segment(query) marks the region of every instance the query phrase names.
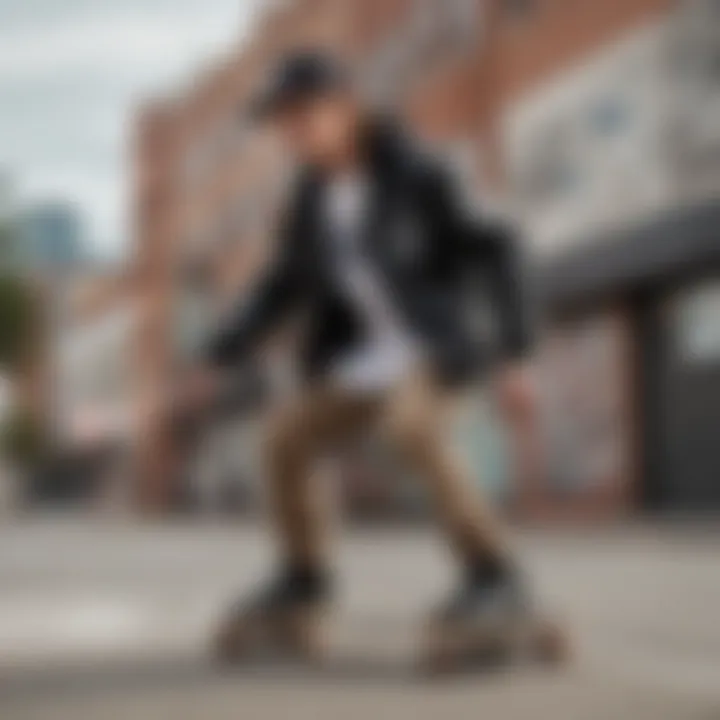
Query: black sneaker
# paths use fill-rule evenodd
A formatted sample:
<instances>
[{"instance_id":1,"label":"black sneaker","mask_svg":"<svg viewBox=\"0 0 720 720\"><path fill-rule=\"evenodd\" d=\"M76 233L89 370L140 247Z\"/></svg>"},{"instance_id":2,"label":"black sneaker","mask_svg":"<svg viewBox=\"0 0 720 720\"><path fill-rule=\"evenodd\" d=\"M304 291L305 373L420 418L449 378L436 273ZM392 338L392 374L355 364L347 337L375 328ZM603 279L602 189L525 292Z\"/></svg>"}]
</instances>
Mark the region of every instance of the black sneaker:
<instances>
[{"instance_id":1,"label":"black sneaker","mask_svg":"<svg viewBox=\"0 0 720 720\"><path fill-rule=\"evenodd\" d=\"M433 616L436 622L454 624L500 623L529 613L530 603L522 583L515 572L507 572L491 578L485 578L472 574L468 574L458 588L439 607Z\"/></svg>"},{"instance_id":2,"label":"black sneaker","mask_svg":"<svg viewBox=\"0 0 720 720\"><path fill-rule=\"evenodd\" d=\"M321 572L290 569L280 573L255 595L240 604L239 609L248 612L258 612L269 613L290 611L299 608L323 604L329 600L331 594L330 583L327 575Z\"/></svg>"},{"instance_id":3,"label":"black sneaker","mask_svg":"<svg viewBox=\"0 0 720 720\"><path fill-rule=\"evenodd\" d=\"M313 656L317 648L317 634L318 622L330 598L330 584L324 573L290 570L281 573L267 585L248 599L243 599L233 607L216 634L214 644L216 657L223 662L235 662L257 651L280 650L282 654L298 655L308 657Z\"/></svg>"},{"instance_id":4,"label":"black sneaker","mask_svg":"<svg viewBox=\"0 0 720 720\"><path fill-rule=\"evenodd\" d=\"M431 618L421 661L422 667L433 674L461 668L496 667L514 659L523 660L536 660L554 665L565 660L569 653L568 641L563 627L555 620L543 614L538 614L538 608L531 602L522 582L515 573L503 573L488 579L470 575L449 599L445 601Z\"/></svg>"}]
</instances>

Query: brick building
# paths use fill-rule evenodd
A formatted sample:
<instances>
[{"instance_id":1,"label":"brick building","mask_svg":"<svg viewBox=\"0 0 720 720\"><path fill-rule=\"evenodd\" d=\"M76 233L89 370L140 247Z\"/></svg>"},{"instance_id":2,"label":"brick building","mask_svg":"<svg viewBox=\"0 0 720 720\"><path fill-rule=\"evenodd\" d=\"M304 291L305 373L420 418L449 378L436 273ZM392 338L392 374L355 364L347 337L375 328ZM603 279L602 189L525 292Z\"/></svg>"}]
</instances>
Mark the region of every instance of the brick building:
<instances>
[{"instance_id":1,"label":"brick building","mask_svg":"<svg viewBox=\"0 0 720 720\"><path fill-rule=\"evenodd\" d=\"M38 499L51 502L111 501L115 508L127 503L128 479L134 474L132 437L134 412L132 351L138 313L130 277L119 268L84 271L56 289L53 312L52 335L48 356L51 367L50 391L47 416L53 437L56 457L51 468L38 478L36 492Z\"/></svg>"},{"instance_id":2,"label":"brick building","mask_svg":"<svg viewBox=\"0 0 720 720\"><path fill-rule=\"evenodd\" d=\"M720 244L717 231L720 194L720 97L719 93L720 21L717 3L697 0L690 2L617 4L615 20L609 2L594 10L607 18L610 35L578 62L555 72L505 106L501 121L509 185L527 229L526 236L543 271L543 282L553 323L538 359L548 395L540 428L544 455L542 485L526 495L527 505L544 517L612 515L622 511L709 511L720 507L720 456L715 439L720 422L720 339L717 331L720 308Z\"/></svg>"},{"instance_id":3,"label":"brick building","mask_svg":"<svg viewBox=\"0 0 720 720\"><path fill-rule=\"evenodd\" d=\"M685 3L669 0L606 0L602 2L563 0L296 0L268 5L248 43L229 52L212 70L201 75L183 94L149 104L140 112L135 146L137 222L135 264L142 319L137 341L138 411L138 496L144 508L160 509L172 502L177 489L176 453L169 428L156 406L161 389L169 385L186 348L197 342L210 317L244 287L267 253L273 223L287 177L287 165L261 137L243 128L238 111L273 59L286 48L322 45L347 55L361 71L371 93L401 106L419 132L456 163L479 198L499 195L513 199L528 225L528 243L547 273L554 314L575 303L576 291L562 286L564 256L587 234L654 213L668 198L639 198L620 215L610 194L596 199L594 215L580 203L559 205L543 197L539 189L561 183L551 172L563 154L563 135L545 138L538 130L558 94L558 115L573 104L561 97L580 97L604 89L598 63L617 67L640 66L635 96L645 96L665 70L652 71L654 56L684 27ZM564 494L552 488L553 443L547 438L548 419L529 433L513 475L513 496L527 515L555 511L616 513L637 502L633 487L638 478L635 408L630 356L637 350L626 311L613 309L597 331L615 350L604 369L617 401L604 419L623 435L608 452L614 461L599 459L589 473L586 485ZM604 181L611 188L621 169L608 168ZM563 341L541 351L541 357L551 357ZM557 216L575 219L566 228L557 225ZM598 122L614 122L612 108ZM648 163L658 160L648 149Z\"/></svg>"}]
</instances>

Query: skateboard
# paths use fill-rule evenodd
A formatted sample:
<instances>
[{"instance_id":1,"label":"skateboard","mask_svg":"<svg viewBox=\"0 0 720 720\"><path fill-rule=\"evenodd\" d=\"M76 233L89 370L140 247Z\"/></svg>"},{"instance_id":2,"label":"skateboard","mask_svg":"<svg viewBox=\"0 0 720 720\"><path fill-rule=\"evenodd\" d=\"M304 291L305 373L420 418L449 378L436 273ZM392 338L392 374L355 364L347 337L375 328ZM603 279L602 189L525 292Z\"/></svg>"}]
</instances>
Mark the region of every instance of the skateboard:
<instances>
[{"instance_id":1,"label":"skateboard","mask_svg":"<svg viewBox=\"0 0 720 720\"><path fill-rule=\"evenodd\" d=\"M215 660L224 665L234 665L260 658L284 659L303 661L319 661L324 656L321 630L324 608L308 607L284 612L269 612L262 610L236 610L231 612L227 618L222 621L214 637L212 649Z\"/></svg>"},{"instance_id":2,"label":"skateboard","mask_svg":"<svg viewBox=\"0 0 720 720\"><path fill-rule=\"evenodd\" d=\"M521 663L536 663L549 666L556 666L566 663L570 654L569 640L561 623L547 615L529 614L525 616L502 621L456 622L433 620L428 624L420 660L420 668L428 674L439 674L475 668L489 668Z\"/></svg>"},{"instance_id":3,"label":"skateboard","mask_svg":"<svg viewBox=\"0 0 720 720\"><path fill-rule=\"evenodd\" d=\"M564 629L559 622L547 616L536 614L506 622L453 623L435 620L430 622L421 634L421 646L415 662L411 663L411 669L425 676L434 676L476 669L481 670L526 663L536 663L546 666L559 666L569 658L569 644ZM313 607L296 610L282 614L257 611L232 612L221 624L214 638L213 653L216 660L224 666L244 665L259 660L287 662L323 667L349 663L355 651L346 645L343 652L331 649L326 632L326 609Z\"/></svg>"}]
</instances>

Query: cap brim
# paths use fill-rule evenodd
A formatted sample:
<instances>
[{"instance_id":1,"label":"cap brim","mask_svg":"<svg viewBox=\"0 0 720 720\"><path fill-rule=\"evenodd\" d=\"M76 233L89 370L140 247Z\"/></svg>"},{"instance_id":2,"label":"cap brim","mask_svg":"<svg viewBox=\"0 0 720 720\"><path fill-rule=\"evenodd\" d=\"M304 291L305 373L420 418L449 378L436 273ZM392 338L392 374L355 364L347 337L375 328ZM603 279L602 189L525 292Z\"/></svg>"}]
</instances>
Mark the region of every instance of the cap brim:
<instances>
[{"instance_id":1,"label":"cap brim","mask_svg":"<svg viewBox=\"0 0 720 720\"><path fill-rule=\"evenodd\" d=\"M271 119L284 111L301 106L305 103L309 103L341 88L342 84L338 82L328 82L313 88L292 89L286 88L273 88L260 93L241 108L241 113L244 119L254 123L262 122Z\"/></svg>"}]
</instances>

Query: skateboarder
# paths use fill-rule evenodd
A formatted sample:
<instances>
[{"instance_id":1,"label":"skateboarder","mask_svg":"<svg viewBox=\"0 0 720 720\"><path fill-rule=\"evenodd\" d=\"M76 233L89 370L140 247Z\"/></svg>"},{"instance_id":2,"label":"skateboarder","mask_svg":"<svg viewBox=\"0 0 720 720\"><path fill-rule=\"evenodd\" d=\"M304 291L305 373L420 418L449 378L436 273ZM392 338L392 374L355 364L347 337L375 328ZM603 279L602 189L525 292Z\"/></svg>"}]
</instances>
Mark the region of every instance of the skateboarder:
<instances>
[{"instance_id":1,"label":"skateboarder","mask_svg":"<svg viewBox=\"0 0 720 720\"><path fill-rule=\"evenodd\" d=\"M439 623L474 623L486 613L520 613L526 602L500 525L453 457L443 432L445 404L451 391L492 370L503 407L519 410L532 398L523 361L530 337L513 237L499 226L472 217L441 163L422 150L398 123L378 116L364 103L348 70L334 58L313 52L299 52L283 58L252 106L252 117L273 131L297 166L297 178L284 214L275 256L256 288L229 316L210 344L206 359L214 368L227 368L258 348L262 340L292 314L304 316L300 357L304 386L284 403L272 419L266 448L267 476L274 504L276 528L284 555L275 578L255 596L242 601L219 635L220 651L228 656L241 650L245 630L265 624L277 628L296 623L294 638L310 641L310 618L332 598L333 584L325 541L325 524L310 482L314 464L321 456L370 429L381 434L427 487L461 571L459 585L435 616ZM495 332L479 337L464 309L461 290L466 272L480 270L492 302ZM195 379L197 394L206 391L209 379Z\"/></svg>"}]
</instances>

